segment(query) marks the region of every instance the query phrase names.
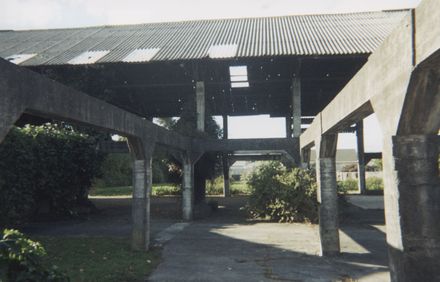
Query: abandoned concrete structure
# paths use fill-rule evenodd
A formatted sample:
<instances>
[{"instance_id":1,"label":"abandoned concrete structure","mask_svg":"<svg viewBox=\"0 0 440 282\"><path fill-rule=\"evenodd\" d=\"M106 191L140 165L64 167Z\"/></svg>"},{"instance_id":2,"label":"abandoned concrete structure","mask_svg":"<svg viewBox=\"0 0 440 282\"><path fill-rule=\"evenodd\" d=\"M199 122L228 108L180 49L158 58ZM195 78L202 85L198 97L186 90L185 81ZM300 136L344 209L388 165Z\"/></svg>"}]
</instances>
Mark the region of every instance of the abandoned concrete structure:
<instances>
[{"instance_id":1,"label":"abandoned concrete structure","mask_svg":"<svg viewBox=\"0 0 440 282\"><path fill-rule=\"evenodd\" d=\"M235 151L281 151L295 164L308 163L309 148L315 145L320 209L320 231L322 255L339 254L335 159L337 133L349 129L355 123L362 141L362 119L374 112L378 116L385 137L384 142L385 208L392 281L440 280L440 225L436 220L440 211L440 188L438 176L438 139L440 104L439 72L437 67L440 59L440 3L435 0L425 0L416 10L333 15L202 21L60 30L8 31L0 32L0 56L11 62L0 60L0 143L17 120L31 116L54 118L92 125L97 128L127 136L133 159L133 248L149 249L149 200L152 182L151 160L156 146L165 146L181 161L183 168L182 214L185 220L193 219L194 193L194 165L205 152L212 151L233 155ZM286 118L286 138L273 139L227 140L227 115L267 114ZM149 121L152 117L180 116L184 109L194 110L197 130L204 131L206 114L224 116L225 135L223 140L185 137L155 125ZM310 127L302 133L302 124L311 123Z\"/></svg>"}]
</instances>

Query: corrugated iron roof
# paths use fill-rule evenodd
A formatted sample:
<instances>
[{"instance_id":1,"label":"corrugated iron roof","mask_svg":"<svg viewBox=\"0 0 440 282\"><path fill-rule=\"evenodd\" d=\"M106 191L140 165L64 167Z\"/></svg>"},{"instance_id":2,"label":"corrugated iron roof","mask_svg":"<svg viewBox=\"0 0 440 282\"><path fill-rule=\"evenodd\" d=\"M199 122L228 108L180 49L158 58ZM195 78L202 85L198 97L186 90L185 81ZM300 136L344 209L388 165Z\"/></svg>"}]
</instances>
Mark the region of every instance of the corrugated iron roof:
<instances>
[{"instance_id":1,"label":"corrugated iron roof","mask_svg":"<svg viewBox=\"0 0 440 282\"><path fill-rule=\"evenodd\" d=\"M65 64L87 51L110 51L107 55L99 59L96 63L121 62L136 49L160 49L150 61L185 60L207 58L213 46L237 46L234 58L249 57L299 55L334 55L367 54L373 52L408 11L385 11L342 14L288 16L276 17L209 20L157 23L134 25L93 27L87 28L19 31L0 32L0 57L6 58L17 54L38 54L21 63L21 65L48 65Z\"/></svg>"}]
</instances>

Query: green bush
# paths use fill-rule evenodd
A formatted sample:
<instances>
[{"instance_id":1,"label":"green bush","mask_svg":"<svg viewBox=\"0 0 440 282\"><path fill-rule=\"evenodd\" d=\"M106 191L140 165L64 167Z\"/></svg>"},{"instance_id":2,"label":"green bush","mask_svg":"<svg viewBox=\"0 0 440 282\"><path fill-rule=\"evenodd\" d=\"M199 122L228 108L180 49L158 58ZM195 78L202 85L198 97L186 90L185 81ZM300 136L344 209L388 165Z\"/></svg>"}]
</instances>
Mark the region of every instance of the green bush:
<instances>
[{"instance_id":1,"label":"green bush","mask_svg":"<svg viewBox=\"0 0 440 282\"><path fill-rule=\"evenodd\" d=\"M153 185L152 190L152 195L155 196L164 196L181 195L181 190L180 186L172 183L163 183L161 184L157 184Z\"/></svg>"},{"instance_id":2,"label":"green bush","mask_svg":"<svg viewBox=\"0 0 440 282\"><path fill-rule=\"evenodd\" d=\"M342 193L346 193L349 191L358 191L358 181L355 179L345 179L347 180L338 181L337 184L338 188L338 192Z\"/></svg>"},{"instance_id":3,"label":"green bush","mask_svg":"<svg viewBox=\"0 0 440 282\"><path fill-rule=\"evenodd\" d=\"M317 210L316 192L317 188L316 181L312 172L297 168L288 171L280 162L268 162L261 165L254 170L248 178L248 182L251 192L247 209L253 217L262 217L281 222L316 222L318 217Z\"/></svg>"},{"instance_id":4,"label":"green bush","mask_svg":"<svg viewBox=\"0 0 440 282\"><path fill-rule=\"evenodd\" d=\"M108 153L105 157L102 163L101 168L101 177L94 179L94 186L99 187L111 187L130 186L132 183L132 161L130 155L126 153Z\"/></svg>"},{"instance_id":5,"label":"green bush","mask_svg":"<svg viewBox=\"0 0 440 282\"><path fill-rule=\"evenodd\" d=\"M50 268L46 267L43 262L43 258L46 256L46 252L42 245L27 238L21 233L16 230L11 230L5 229L1 240L0 241L0 264L5 272L5 277L0 277L0 279L5 278L9 281L34 281L38 282L53 281L69 281L69 279L64 275L57 271L57 267L53 266Z\"/></svg>"},{"instance_id":6,"label":"green bush","mask_svg":"<svg viewBox=\"0 0 440 282\"><path fill-rule=\"evenodd\" d=\"M0 224L18 223L35 214L43 207L49 212L57 214L73 214L75 206L87 203L87 195L92 180L99 172L99 168L102 158L97 152L95 139L64 126L47 124L42 126L28 126L24 128L13 128L0 146Z\"/></svg>"},{"instance_id":7,"label":"green bush","mask_svg":"<svg viewBox=\"0 0 440 282\"><path fill-rule=\"evenodd\" d=\"M382 190L382 192L384 188L383 179L378 177L370 177L366 179L366 186L367 190Z\"/></svg>"}]
</instances>

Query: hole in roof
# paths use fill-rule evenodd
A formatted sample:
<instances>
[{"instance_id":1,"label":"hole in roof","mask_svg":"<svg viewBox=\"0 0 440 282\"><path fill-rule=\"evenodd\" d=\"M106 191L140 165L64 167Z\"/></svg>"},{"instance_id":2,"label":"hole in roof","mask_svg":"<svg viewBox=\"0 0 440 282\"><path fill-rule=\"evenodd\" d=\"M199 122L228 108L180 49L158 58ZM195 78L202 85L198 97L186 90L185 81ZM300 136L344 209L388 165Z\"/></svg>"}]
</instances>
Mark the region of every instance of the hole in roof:
<instances>
[{"instance_id":1,"label":"hole in roof","mask_svg":"<svg viewBox=\"0 0 440 282\"><path fill-rule=\"evenodd\" d=\"M82 64L92 64L96 62L103 57L109 53L111 51L105 50L101 50L103 51L88 51L84 52L67 62L69 64L75 65Z\"/></svg>"},{"instance_id":2,"label":"hole in roof","mask_svg":"<svg viewBox=\"0 0 440 282\"><path fill-rule=\"evenodd\" d=\"M32 54L16 54L6 57L5 59L12 63L17 64L17 65L22 63L32 58L38 54L34 53Z\"/></svg>"},{"instance_id":3,"label":"hole in roof","mask_svg":"<svg viewBox=\"0 0 440 282\"><path fill-rule=\"evenodd\" d=\"M220 44L218 45L213 45L209 48L208 52L208 56L211 58L222 58L235 57L237 52L238 46L237 44Z\"/></svg>"},{"instance_id":4,"label":"hole in roof","mask_svg":"<svg viewBox=\"0 0 440 282\"><path fill-rule=\"evenodd\" d=\"M229 67L231 86L233 88L240 88L249 87L248 77L247 73L247 66L231 66Z\"/></svg>"},{"instance_id":5,"label":"hole in roof","mask_svg":"<svg viewBox=\"0 0 440 282\"><path fill-rule=\"evenodd\" d=\"M147 48L145 49L137 49L133 51L129 54L122 60L125 62L145 62L149 61L157 54L160 49L161 48Z\"/></svg>"},{"instance_id":6,"label":"hole in roof","mask_svg":"<svg viewBox=\"0 0 440 282\"><path fill-rule=\"evenodd\" d=\"M249 87L249 82L232 82L231 85L232 88L242 88Z\"/></svg>"}]
</instances>

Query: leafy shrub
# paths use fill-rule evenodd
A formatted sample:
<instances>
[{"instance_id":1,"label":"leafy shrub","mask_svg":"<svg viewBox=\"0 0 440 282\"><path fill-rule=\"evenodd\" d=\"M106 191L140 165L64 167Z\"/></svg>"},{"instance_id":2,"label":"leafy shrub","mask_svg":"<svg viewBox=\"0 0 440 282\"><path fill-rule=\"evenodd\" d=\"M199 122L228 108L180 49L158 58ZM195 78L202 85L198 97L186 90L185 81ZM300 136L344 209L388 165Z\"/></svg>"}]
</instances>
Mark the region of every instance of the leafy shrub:
<instances>
[{"instance_id":1,"label":"leafy shrub","mask_svg":"<svg viewBox=\"0 0 440 282\"><path fill-rule=\"evenodd\" d=\"M349 191L358 191L358 181L355 179L350 179L350 178L345 180L339 181L337 182L337 186L338 192L342 193L346 193Z\"/></svg>"},{"instance_id":2,"label":"leafy shrub","mask_svg":"<svg viewBox=\"0 0 440 282\"><path fill-rule=\"evenodd\" d=\"M125 153L108 153L105 157L102 163L101 168L101 176L94 180L94 186L99 187L109 187L130 186L132 183L132 161L130 155Z\"/></svg>"},{"instance_id":3,"label":"leafy shrub","mask_svg":"<svg viewBox=\"0 0 440 282\"><path fill-rule=\"evenodd\" d=\"M264 217L281 222L316 222L318 217L317 210L316 192L317 188L316 181L313 174L309 171L297 168L288 171L280 162L268 162L261 165L254 170L250 175L247 182L251 191L247 208L251 215L255 217Z\"/></svg>"},{"instance_id":4,"label":"leafy shrub","mask_svg":"<svg viewBox=\"0 0 440 282\"><path fill-rule=\"evenodd\" d=\"M223 177L224 176L219 176L215 178L215 179L207 181L206 190L206 194L211 195L223 195L224 182ZM250 192L248 187L246 183L242 182L236 181L232 178L230 178L230 191L231 195L242 195L249 194Z\"/></svg>"},{"instance_id":5,"label":"leafy shrub","mask_svg":"<svg viewBox=\"0 0 440 282\"><path fill-rule=\"evenodd\" d=\"M6 278L10 281L69 281L69 279L64 275L57 271L57 267L54 266L50 269L43 264L43 257L46 256L46 251L40 243L31 240L27 238L21 233L16 230L11 230L5 229L3 232L3 236L0 242L0 263L5 267L6 273Z\"/></svg>"},{"instance_id":6,"label":"leafy shrub","mask_svg":"<svg viewBox=\"0 0 440 282\"><path fill-rule=\"evenodd\" d=\"M366 179L366 184L367 190L383 190L384 188L383 179L378 177L370 177Z\"/></svg>"},{"instance_id":7,"label":"leafy shrub","mask_svg":"<svg viewBox=\"0 0 440 282\"><path fill-rule=\"evenodd\" d=\"M19 222L38 212L38 208L45 206L48 211L57 214L73 214L75 206L87 203L87 195L92 180L99 172L99 168L102 158L95 148L95 139L64 126L47 124L42 126L28 126L24 128L13 128L0 146L0 217L3 224Z\"/></svg>"},{"instance_id":8,"label":"leafy shrub","mask_svg":"<svg viewBox=\"0 0 440 282\"><path fill-rule=\"evenodd\" d=\"M152 195L155 196L166 196L177 195L181 195L181 189L179 185L176 185L172 183L167 184L165 183L161 184L159 184L153 185L152 190Z\"/></svg>"}]
</instances>

